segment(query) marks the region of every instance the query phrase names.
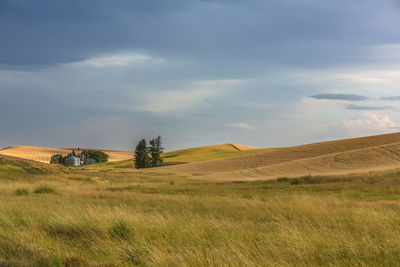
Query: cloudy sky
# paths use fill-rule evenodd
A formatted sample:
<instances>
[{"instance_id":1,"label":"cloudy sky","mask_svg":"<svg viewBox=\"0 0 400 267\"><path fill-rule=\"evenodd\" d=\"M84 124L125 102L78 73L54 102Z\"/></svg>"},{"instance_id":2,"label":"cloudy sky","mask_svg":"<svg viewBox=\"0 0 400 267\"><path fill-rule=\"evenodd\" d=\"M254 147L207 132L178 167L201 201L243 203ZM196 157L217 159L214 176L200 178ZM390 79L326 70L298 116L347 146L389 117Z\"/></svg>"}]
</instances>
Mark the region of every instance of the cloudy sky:
<instances>
[{"instance_id":1,"label":"cloudy sky","mask_svg":"<svg viewBox=\"0 0 400 267\"><path fill-rule=\"evenodd\" d=\"M93 1L71 0L0 0L0 148L12 145L28 145L58 147L79 146L130 150L140 138L162 135L168 150L193 146L224 143L237 143L263 147L294 145L319 141L400 131L400 1L394 0L202 0L101 0Z\"/></svg>"}]
</instances>

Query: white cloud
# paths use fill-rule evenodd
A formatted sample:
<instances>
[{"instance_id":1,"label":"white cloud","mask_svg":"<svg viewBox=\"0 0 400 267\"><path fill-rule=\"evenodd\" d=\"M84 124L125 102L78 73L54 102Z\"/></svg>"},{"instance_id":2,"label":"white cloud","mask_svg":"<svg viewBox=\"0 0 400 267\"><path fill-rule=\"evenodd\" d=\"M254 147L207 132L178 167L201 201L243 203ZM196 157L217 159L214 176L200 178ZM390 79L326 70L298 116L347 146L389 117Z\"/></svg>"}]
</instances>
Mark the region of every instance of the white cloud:
<instances>
[{"instance_id":1,"label":"white cloud","mask_svg":"<svg viewBox=\"0 0 400 267\"><path fill-rule=\"evenodd\" d=\"M231 127L235 127L237 128L251 130L256 129L255 127L247 123L243 122L238 122L236 123L232 123L227 125Z\"/></svg>"},{"instance_id":2,"label":"white cloud","mask_svg":"<svg viewBox=\"0 0 400 267\"><path fill-rule=\"evenodd\" d=\"M334 77L335 78L342 81L364 86L380 86L384 85L389 88L400 81L400 70L393 67L392 68L371 70L350 70L342 72L338 72Z\"/></svg>"},{"instance_id":3,"label":"white cloud","mask_svg":"<svg viewBox=\"0 0 400 267\"><path fill-rule=\"evenodd\" d=\"M182 89L177 89L165 91L159 91L149 94L144 95L141 102L144 103L134 108L137 110L155 113L169 113L171 112L191 109L206 104L207 99L220 95L225 92L230 88L242 82L239 80L204 80L194 82Z\"/></svg>"},{"instance_id":4,"label":"white cloud","mask_svg":"<svg viewBox=\"0 0 400 267\"><path fill-rule=\"evenodd\" d=\"M395 130L399 128L399 124L393 121L386 115L382 116L378 116L377 114L369 113L365 113L363 118L358 119L354 120L344 120L342 121L342 125L349 130L355 130L359 131L366 130L373 130L382 131Z\"/></svg>"},{"instance_id":5,"label":"white cloud","mask_svg":"<svg viewBox=\"0 0 400 267\"><path fill-rule=\"evenodd\" d=\"M297 81L297 83L317 89L311 94L319 94L329 92L329 93L365 95L370 98L378 98L387 95L395 95L400 89L400 65L396 64L388 64L384 65L376 64L375 65L357 66L338 68L305 71L301 70L289 72L290 79Z\"/></svg>"},{"instance_id":6,"label":"white cloud","mask_svg":"<svg viewBox=\"0 0 400 267\"><path fill-rule=\"evenodd\" d=\"M117 67L124 66L137 62L143 62L152 59L152 58L146 55L142 54L138 54L134 53L136 54L123 54L107 55L103 55L87 59L83 61L78 62L70 63L69 64L81 66L104 67Z\"/></svg>"},{"instance_id":7,"label":"white cloud","mask_svg":"<svg viewBox=\"0 0 400 267\"><path fill-rule=\"evenodd\" d=\"M204 103L206 98L213 96L218 92L208 89L204 89L206 90L177 91L155 92L152 96L144 97L147 103L140 105L136 108L137 110L155 113L167 113L176 111L183 110L195 107Z\"/></svg>"},{"instance_id":8,"label":"white cloud","mask_svg":"<svg viewBox=\"0 0 400 267\"><path fill-rule=\"evenodd\" d=\"M378 60L382 60L385 62L397 62L400 58L400 43L390 43L392 44L388 44L380 45L376 46L371 49L373 53L373 58Z\"/></svg>"}]
</instances>

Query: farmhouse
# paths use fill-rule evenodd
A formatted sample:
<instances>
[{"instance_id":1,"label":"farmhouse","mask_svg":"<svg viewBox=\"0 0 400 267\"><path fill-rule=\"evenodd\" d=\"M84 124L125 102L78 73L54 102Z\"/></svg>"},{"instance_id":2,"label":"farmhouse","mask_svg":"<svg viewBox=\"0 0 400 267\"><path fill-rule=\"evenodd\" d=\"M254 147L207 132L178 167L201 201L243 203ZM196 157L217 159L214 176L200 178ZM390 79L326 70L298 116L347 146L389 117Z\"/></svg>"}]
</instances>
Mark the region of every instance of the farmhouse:
<instances>
[{"instance_id":1,"label":"farmhouse","mask_svg":"<svg viewBox=\"0 0 400 267\"><path fill-rule=\"evenodd\" d=\"M76 152L74 150L66 156L64 156L61 154L56 154L51 157L50 162L50 163L55 164L63 164L66 166L72 167L76 167L84 165L88 165L95 164L101 162L107 162L109 156L105 153L101 151L97 150L83 150L80 154L79 151L79 147L78 149L78 153L74 153Z\"/></svg>"}]
</instances>

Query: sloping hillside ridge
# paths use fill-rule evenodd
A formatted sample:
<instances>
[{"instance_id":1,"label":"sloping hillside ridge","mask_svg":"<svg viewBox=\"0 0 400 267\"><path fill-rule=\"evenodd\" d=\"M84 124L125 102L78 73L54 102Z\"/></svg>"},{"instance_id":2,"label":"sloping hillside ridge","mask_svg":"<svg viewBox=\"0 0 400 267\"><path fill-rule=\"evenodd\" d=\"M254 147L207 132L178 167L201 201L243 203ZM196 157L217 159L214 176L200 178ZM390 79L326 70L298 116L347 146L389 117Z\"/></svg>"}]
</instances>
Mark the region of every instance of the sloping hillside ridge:
<instances>
[{"instance_id":1,"label":"sloping hillside ridge","mask_svg":"<svg viewBox=\"0 0 400 267\"><path fill-rule=\"evenodd\" d=\"M232 144L223 144L219 145L213 145L196 147L184 149L163 153L162 156L164 160L164 163L185 163L201 161L223 158L240 156L255 153L261 152L262 150L257 148L244 145Z\"/></svg>"},{"instance_id":2,"label":"sloping hillside ridge","mask_svg":"<svg viewBox=\"0 0 400 267\"><path fill-rule=\"evenodd\" d=\"M52 173L57 169L48 164L41 163L36 161L9 156L3 155L0 154L0 178L8 178L14 179L26 175L42 175ZM59 171L59 169L56 170Z\"/></svg>"},{"instance_id":3,"label":"sloping hillside ridge","mask_svg":"<svg viewBox=\"0 0 400 267\"><path fill-rule=\"evenodd\" d=\"M383 171L396 169L400 169L400 142L392 144L342 152L321 156L296 160L260 167L224 172L218 172L206 175L209 178L213 178L233 180L247 180L271 178L284 177L296 177L310 175L341 175L353 173L364 173L374 171Z\"/></svg>"},{"instance_id":4,"label":"sloping hillside ridge","mask_svg":"<svg viewBox=\"0 0 400 267\"><path fill-rule=\"evenodd\" d=\"M233 146L241 151L243 151L254 150L259 149L259 148L251 146L238 144L232 144L232 146Z\"/></svg>"},{"instance_id":5,"label":"sloping hillside ridge","mask_svg":"<svg viewBox=\"0 0 400 267\"><path fill-rule=\"evenodd\" d=\"M268 177L277 176L292 175L320 174L336 172L348 172L354 170L364 170L368 169L400 167L400 133L382 135L316 143L307 145L268 150L263 152L249 155L215 160L191 163L189 164L166 167L164 169L171 172L211 174L222 178L226 176L257 177Z\"/></svg>"}]
</instances>

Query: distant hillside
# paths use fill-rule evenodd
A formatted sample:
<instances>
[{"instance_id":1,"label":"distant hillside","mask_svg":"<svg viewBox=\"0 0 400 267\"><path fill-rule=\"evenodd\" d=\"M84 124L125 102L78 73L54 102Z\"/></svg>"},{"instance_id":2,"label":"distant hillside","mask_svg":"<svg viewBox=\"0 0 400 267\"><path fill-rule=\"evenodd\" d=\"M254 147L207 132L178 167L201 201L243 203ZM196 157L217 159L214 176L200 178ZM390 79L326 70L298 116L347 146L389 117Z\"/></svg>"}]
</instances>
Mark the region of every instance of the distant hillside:
<instances>
[{"instance_id":1,"label":"distant hillside","mask_svg":"<svg viewBox=\"0 0 400 267\"><path fill-rule=\"evenodd\" d=\"M66 155L72 151L72 149L78 150L75 148L48 148L44 147L24 146L11 146L0 150L0 154L10 156L42 162L49 163L51 156L55 154L59 154ZM122 151L106 150L101 150L109 155L109 161L118 161L125 160L133 158L133 153L131 152Z\"/></svg>"},{"instance_id":2,"label":"distant hillside","mask_svg":"<svg viewBox=\"0 0 400 267\"><path fill-rule=\"evenodd\" d=\"M298 176L312 174L340 174L354 172L362 172L387 169L400 168L400 133L391 134L333 141L317 143L292 147L280 148L265 150L258 150L259 153L252 153L236 157L232 157L191 163L182 165L163 167L164 171L175 173L202 174L208 175L217 179L259 179L271 177L288 176Z\"/></svg>"},{"instance_id":3,"label":"distant hillside","mask_svg":"<svg viewBox=\"0 0 400 267\"><path fill-rule=\"evenodd\" d=\"M164 153L161 155L164 160L163 166L175 165L187 163L204 161L212 159L216 159L240 156L247 155L264 151L271 149L257 149L259 148L244 145L232 144L223 144L221 145L216 145L197 147L173 151ZM127 160L103 163L91 166L87 166L87 168L95 169L102 168L106 169L121 168L132 168L134 164L132 159Z\"/></svg>"},{"instance_id":4,"label":"distant hillside","mask_svg":"<svg viewBox=\"0 0 400 267\"><path fill-rule=\"evenodd\" d=\"M217 145L198 147L185 149L164 153L163 154L164 162L168 164L176 164L200 161L244 155L255 153L260 151L262 151L254 147L244 145L232 144L226 144L222 145ZM40 162L49 163L51 156L55 154L59 154L66 155L73 150L77 151L77 148L52 148L29 146L11 146L0 150L0 155L3 155L21 158ZM101 150L109 155L109 161L113 162L131 160L133 159L133 152L110 150ZM80 150L91 149L89 148L80 148ZM128 164L120 163L124 166Z\"/></svg>"},{"instance_id":5,"label":"distant hillside","mask_svg":"<svg viewBox=\"0 0 400 267\"><path fill-rule=\"evenodd\" d=\"M216 159L232 157L251 154L260 152L261 150L257 148L244 145L232 144L224 144L220 145L216 145L197 147L185 149L164 153L162 155L164 163L171 164L186 163L202 161Z\"/></svg>"},{"instance_id":6,"label":"distant hillside","mask_svg":"<svg viewBox=\"0 0 400 267\"><path fill-rule=\"evenodd\" d=\"M233 144L216 145L191 148L168 152L162 155L166 166L158 168L143 169L137 170L133 168L133 153L129 152L105 150L110 156L110 162L101 164L86 168L95 169L118 169L123 173L140 172L152 172L177 174L195 178L222 180L234 180L267 179L279 177L295 177L307 175L336 175L400 169L400 133L315 143L304 145L280 148L260 149ZM57 153L68 154L72 149L59 149L19 146L14 146L0 150L0 154L10 155L16 157L48 162L51 155Z\"/></svg>"}]
</instances>

